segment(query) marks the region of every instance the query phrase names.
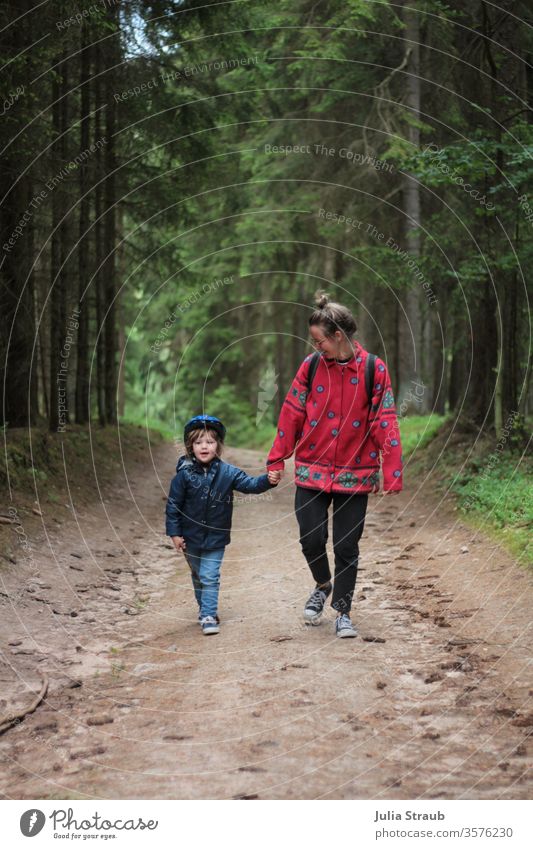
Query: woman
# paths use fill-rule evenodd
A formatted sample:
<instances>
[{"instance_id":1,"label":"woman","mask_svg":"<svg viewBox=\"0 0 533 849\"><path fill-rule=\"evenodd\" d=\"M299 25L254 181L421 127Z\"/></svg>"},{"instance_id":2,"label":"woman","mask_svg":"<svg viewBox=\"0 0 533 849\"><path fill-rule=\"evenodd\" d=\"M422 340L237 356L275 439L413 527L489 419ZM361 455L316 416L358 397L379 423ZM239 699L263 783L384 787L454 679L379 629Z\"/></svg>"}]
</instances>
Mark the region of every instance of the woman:
<instances>
[{"instance_id":1,"label":"woman","mask_svg":"<svg viewBox=\"0 0 533 849\"><path fill-rule=\"evenodd\" d=\"M276 437L267 460L268 470L282 470L295 449L295 509L300 531L300 543L316 585L305 606L304 620L318 626L327 597L332 594L331 604L337 614L334 631L338 637L356 637L357 631L349 618L358 568L358 546L363 530L369 492L379 491L379 470L381 465L385 492L399 492L402 488L402 463L400 437L388 371L382 360L369 354L355 340L356 324L351 311L318 292L315 310L309 319L310 333L318 354L307 356L298 370L281 409ZM333 502L333 544L335 559L335 577L333 586L326 551L328 532L328 508Z\"/></svg>"}]
</instances>

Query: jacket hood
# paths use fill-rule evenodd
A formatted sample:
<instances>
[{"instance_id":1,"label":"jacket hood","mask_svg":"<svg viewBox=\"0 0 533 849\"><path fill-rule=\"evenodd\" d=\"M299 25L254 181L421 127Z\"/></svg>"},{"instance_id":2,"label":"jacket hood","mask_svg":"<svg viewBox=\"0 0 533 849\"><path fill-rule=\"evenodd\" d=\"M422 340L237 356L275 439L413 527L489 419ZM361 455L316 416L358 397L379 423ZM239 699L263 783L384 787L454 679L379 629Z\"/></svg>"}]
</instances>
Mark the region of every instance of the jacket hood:
<instances>
[{"instance_id":1,"label":"jacket hood","mask_svg":"<svg viewBox=\"0 0 533 849\"><path fill-rule=\"evenodd\" d=\"M187 455L182 455L178 460L178 462L176 466L176 472L179 472L181 468L187 465L192 465L192 461L190 459Z\"/></svg>"}]
</instances>

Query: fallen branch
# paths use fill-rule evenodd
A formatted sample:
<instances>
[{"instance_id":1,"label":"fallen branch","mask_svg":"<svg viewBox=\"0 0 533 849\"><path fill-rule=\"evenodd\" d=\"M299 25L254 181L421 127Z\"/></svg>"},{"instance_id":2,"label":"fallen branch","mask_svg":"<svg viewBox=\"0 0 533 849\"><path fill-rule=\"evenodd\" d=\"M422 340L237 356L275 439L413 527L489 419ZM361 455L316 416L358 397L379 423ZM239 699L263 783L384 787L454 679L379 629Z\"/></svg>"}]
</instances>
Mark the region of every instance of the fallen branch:
<instances>
[{"instance_id":1,"label":"fallen branch","mask_svg":"<svg viewBox=\"0 0 533 849\"><path fill-rule=\"evenodd\" d=\"M26 716L35 711L35 710L44 698L48 688L48 677L44 674L41 690L29 707L16 713L2 719L0 719L0 734L4 733L7 730L14 724L23 720Z\"/></svg>"}]
</instances>

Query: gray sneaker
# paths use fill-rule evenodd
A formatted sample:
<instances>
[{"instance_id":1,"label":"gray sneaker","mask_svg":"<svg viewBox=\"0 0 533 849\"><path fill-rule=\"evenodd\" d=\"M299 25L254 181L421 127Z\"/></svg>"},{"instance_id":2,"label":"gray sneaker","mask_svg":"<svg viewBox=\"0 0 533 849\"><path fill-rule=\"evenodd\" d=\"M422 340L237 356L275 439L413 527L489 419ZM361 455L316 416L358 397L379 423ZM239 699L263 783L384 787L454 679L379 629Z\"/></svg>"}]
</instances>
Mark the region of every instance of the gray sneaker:
<instances>
[{"instance_id":1,"label":"gray sneaker","mask_svg":"<svg viewBox=\"0 0 533 849\"><path fill-rule=\"evenodd\" d=\"M341 614L336 618L335 625L335 632L337 637L344 638L356 637L358 633L350 618L347 614Z\"/></svg>"},{"instance_id":2,"label":"gray sneaker","mask_svg":"<svg viewBox=\"0 0 533 849\"><path fill-rule=\"evenodd\" d=\"M328 588L322 589L317 587L313 592L307 601L304 610L304 620L311 625L316 625L320 624L320 620L326 600L331 593L332 589L331 584Z\"/></svg>"},{"instance_id":3,"label":"gray sneaker","mask_svg":"<svg viewBox=\"0 0 533 849\"><path fill-rule=\"evenodd\" d=\"M219 633L219 625L217 621L214 617L210 616L205 616L201 621L202 630L204 635L217 634Z\"/></svg>"},{"instance_id":4,"label":"gray sneaker","mask_svg":"<svg viewBox=\"0 0 533 849\"><path fill-rule=\"evenodd\" d=\"M201 625L202 625L202 616L199 608L198 617L198 624ZM217 624L220 624L220 619L218 614L216 614L214 618L215 618Z\"/></svg>"}]
</instances>

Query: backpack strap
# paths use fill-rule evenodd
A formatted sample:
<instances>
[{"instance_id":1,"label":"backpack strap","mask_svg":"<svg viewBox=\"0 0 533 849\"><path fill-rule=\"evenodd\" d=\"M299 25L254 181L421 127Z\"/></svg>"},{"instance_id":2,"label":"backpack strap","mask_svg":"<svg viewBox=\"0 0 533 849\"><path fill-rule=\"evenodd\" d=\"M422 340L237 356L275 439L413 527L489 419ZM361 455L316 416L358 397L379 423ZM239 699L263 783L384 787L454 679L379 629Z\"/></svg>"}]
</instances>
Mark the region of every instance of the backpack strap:
<instances>
[{"instance_id":1,"label":"backpack strap","mask_svg":"<svg viewBox=\"0 0 533 849\"><path fill-rule=\"evenodd\" d=\"M307 389L308 395L311 391L313 382L318 366L320 358L320 352L314 352L309 363L309 367L307 377Z\"/></svg>"},{"instance_id":2,"label":"backpack strap","mask_svg":"<svg viewBox=\"0 0 533 849\"><path fill-rule=\"evenodd\" d=\"M365 367L365 384L370 412L376 412L380 406L371 403L372 399L374 383L376 355L369 353L366 360Z\"/></svg>"},{"instance_id":3,"label":"backpack strap","mask_svg":"<svg viewBox=\"0 0 533 849\"><path fill-rule=\"evenodd\" d=\"M369 407L372 412L377 411L379 405L371 405L374 384L376 355L369 353L366 360L365 367L365 384ZM307 392L311 392L313 381L319 364L320 356L320 352L314 352L309 363L309 367L307 377Z\"/></svg>"}]
</instances>

